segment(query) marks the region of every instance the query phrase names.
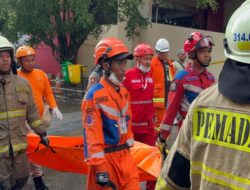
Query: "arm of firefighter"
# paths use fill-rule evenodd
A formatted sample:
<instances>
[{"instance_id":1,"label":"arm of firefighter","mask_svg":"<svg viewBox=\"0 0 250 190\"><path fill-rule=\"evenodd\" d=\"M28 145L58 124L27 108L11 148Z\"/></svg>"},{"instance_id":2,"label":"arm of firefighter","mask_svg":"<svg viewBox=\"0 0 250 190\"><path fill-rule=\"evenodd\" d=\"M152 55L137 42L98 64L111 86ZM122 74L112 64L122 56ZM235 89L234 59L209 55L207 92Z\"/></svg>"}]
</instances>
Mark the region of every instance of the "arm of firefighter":
<instances>
[{"instance_id":1,"label":"arm of firefighter","mask_svg":"<svg viewBox=\"0 0 250 190\"><path fill-rule=\"evenodd\" d=\"M164 190L162 189L171 190L175 190L186 189L184 190L190 189L191 184L190 179L190 151L191 147L192 129L192 122L193 108L196 102L195 100L191 105L187 116L185 120L184 121L176 140L171 149L166 159L157 182L155 190Z\"/></svg>"},{"instance_id":2,"label":"arm of firefighter","mask_svg":"<svg viewBox=\"0 0 250 190\"><path fill-rule=\"evenodd\" d=\"M28 99L26 111L26 118L27 122L32 129L38 134L44 133L45 131L45 127L43 126L39 116L37 106L35 104L33 97L31 88L29 84L27 84L28 92L27 91Z\"/></svg>"},{"instance_id":3,"label":"arm of firefighter","mask_svg":"<svg viewBox=\"0 0 250 190\"><path fill-rule=\"evenodd\" d=\"M44 73L42 73L43 77L44 87L43 97L44 96L46 101L50 107L52 109L58 107L53 93L49 80L46 74Z\"/></svg>"},{"instance_id":4,"label":"arm of firefighter","mask_svg":"<svg viewBox=\"0 0 250 190\"><path fill-rule=\"evenodd\" d=\"M106 160L104 156L104 136L102 126L102 121L101 116L99 110L96 106L93 101L92 97L87 95L83 101L81 106L82 112L82 117L84 132L84 149L85 159L86 163L92 167L95 171L97 173L107 172Z\"/></svg>"},{"instance_id":5,"label":"arm of firefighter","mask_svg":"<svg viewBox=\"0 0 250 190\"><path fill-rule=\"evenodd\" d=\"M167 107L165 111L163 119L160 126L160 134L163 139L167 139L171 131L172 126L175 118L180 108L180 105L184 95L184 89L181 80L174 80L171 84L170 89L169 96L167 104Z\"/></svg>"}]
</instances>

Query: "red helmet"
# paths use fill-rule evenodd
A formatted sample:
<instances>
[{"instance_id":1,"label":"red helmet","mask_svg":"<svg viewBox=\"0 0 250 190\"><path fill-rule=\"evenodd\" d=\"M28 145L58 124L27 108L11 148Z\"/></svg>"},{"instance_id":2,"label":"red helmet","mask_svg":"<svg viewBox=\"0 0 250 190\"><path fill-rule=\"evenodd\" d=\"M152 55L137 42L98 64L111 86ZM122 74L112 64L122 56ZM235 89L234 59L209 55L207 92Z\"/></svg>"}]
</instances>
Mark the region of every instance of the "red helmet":
<instances>
[{"instance_id":1,"label":"red helmet","mask_svg":"<svg viewBox=\"0 0 250 190\"><path fill-rule=\"evenodd\" d=\"M94 53L95 65L100 64L105 60L111 58L118 60L127 59L133 59L133 55L128 53L128 50L124 43L120 40L116 38L108 37L109 38L104 38L98 42L99 43L95 46Z\"/></svg>"},{"instance_id":2,"label":"red helmet","mask_svg":"<svg viewBox=\"0 0 250 190\"><path fill-rule=\"evenodd\" d=\"M147 44L141 43L143 44L139 44L135 47L134 51L134 55L135 57L139 57L145 55L152 55L154 54L154 50Z\"/></svg>"},{"instance_id":3,"label":"red helmet","mask_svg":"<svg viewBox=\"0 0 250 190\"><path fill-rule=\"evenodd\" d=\"M214 44L213 40L211 36L204 36L202 33L198 32L194 32L190 34L184 44L184 51L189 54L190 58L192 58L196 55L194 53L198 50L202 48L206 48L206 47L210 48L215 45Z\"/></svg>"}]
</instances>

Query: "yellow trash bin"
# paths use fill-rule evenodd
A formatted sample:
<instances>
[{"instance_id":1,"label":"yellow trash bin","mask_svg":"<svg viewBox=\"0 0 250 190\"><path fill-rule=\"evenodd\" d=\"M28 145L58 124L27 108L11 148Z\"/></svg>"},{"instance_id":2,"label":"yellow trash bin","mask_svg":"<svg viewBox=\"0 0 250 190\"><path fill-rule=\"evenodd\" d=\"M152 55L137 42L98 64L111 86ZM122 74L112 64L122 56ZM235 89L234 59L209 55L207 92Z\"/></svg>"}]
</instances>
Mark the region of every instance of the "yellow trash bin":
<instances>
[{"instance_id":1,"label":"yellow trash bin","mask_svg":"<svg viewBox=\"0 0 250 190\"><path fill-rule=\"evenodd\" d=\"M71 83L76 84L80 83L81 81L81 65L79 64L70 64L72 65L68 65L69 79Z\"/></svg>"}]
</instances>

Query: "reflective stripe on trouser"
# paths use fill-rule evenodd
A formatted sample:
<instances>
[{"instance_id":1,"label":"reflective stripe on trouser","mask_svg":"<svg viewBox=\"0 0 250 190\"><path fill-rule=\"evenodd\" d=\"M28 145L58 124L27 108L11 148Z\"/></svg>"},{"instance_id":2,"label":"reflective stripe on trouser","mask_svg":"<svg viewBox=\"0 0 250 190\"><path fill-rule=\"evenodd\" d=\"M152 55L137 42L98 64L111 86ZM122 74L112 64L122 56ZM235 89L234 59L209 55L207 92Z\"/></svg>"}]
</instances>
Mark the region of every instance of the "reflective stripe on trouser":
<instances>
[{"instance_id":1,"label":"reflective stripe on trouser","mask_svg":"<svg viewBox=\"0 0 250 190\"><path fill-rule=\"evenodd\" d=\"M196 174L200 175L202 179L211 183L218 184L222 186L227 187L234 190L243 190L250 189L250 179L240 177L226 172L221 170L216 169L209 167L204 164L200 162L191 162L191 170L193 175Z\"/></svg>"},{"instance_id":2,"label":"reflective stripe on trouser","mask_svg":"<svg viewBox=\"0 0 250 190\"><path fill-rule=\"evenodd\" d=\"M18 110L14 110L5 112L0 112L0 120L10 119L13 118L18 117L25 116L26 112L26 110L22 109Z\"/></svg>"},{"instance_id":3,"label":"reflective stripe on trouser","mask_svg":"<svg viewBox=\"0 0 250 190\"><path fill-rule=\"evenodd\" d=\"M117 152L109 153L105 154L106 161L105 163L105 167L107 168L109 175L111 181L116 185L116 189L119 190L140 190L139 182L139 178L136 166L134 163L132 156L130 154L129 150L125 149ZM90 167L89 174L88 172L87 190L103 190L104 188L97 184L96 181L96 175L95 171L93 167Z\"/></svg>"},{"instance_id":4,"label":"reflective stripe on trouser","mask_svg":"<svg viewBox=\"0 0 250 190\"><path fill-rule=\"evenodd\" d=\"M165 180L160 176L159 176L157 180L156 187L155 185L155 190L169 190L171 189L167 187L167 184Z\"/></svg>"},{"instance_id":5,"label":"reflective stripe on trouser","mask_svg":"<svg viewBox=\"0 0 250 190\"><path fill-rule=\"evenodd\" d=\"M12 145L13 152L17 152L21 150L23 150L27 148L27 143L19 143L21 144L16 144ZM9 152L9 145L4 145L6 146L0 146L0 154L3 153Z\"/></svg>"},{"instance_id":6,"label":"reflective stripe on trouser","mask_svg":"<svg viewBox=\"0 0 250 190\"><path fill-rule=\"evenodd\" d=\"M1 185L4 186L3 190L8 189L10 189L15 186L17 190L18 189L22 189L21 185L22 186L24 186L26 183L28 179L29 173L29 166L26 152L22 152L16 156L12 158L13 157L1 157L0 162L0 188L1 190ZM19 188L16 187L20 186L19 187Z\"/></svg>"},{"instance_id":7,"label":"reflective stripe on trouser","mask_svg":"<svg viewBox=\"0 0 250 190\"><path fill-rule=\"evenodd\" d=\"M165 98L153 98L153 102L156 103L164 103L165 102Z\"/></svg>"}]
</instances>

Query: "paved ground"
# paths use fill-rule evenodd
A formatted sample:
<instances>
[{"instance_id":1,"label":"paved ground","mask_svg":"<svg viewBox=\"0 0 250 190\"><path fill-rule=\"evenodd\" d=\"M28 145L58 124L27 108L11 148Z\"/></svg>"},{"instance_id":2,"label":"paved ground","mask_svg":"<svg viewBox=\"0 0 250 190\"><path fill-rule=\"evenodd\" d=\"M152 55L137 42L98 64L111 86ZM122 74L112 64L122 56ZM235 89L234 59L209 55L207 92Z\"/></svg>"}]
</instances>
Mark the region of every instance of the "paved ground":
<instances>
[{"instance_id":1,"label":"paved ground","mask_svg":"<svg viewBox=\"0 0 250 190\"><path fill-rule=\"evenodd\" d=\"M50 129L48 130L48 134L52 135L69 136L81 136L82 134L82 128L81 117L80 106L81 102L80 100L78 101L74 100L73 102L68 100L67 101L63 100L58 100L58 104L60 109L62 112L64 117L62 121L52 118L52 125ZM65 173L59 172L45 168L43 168L43 170L45 174L44 176L44 180L46 184L49 188L51 190L84 190L86 180L86 176L69 173ZM34 189L32 180L30 178L29 182L24 189L25 190L32 190Z\"/></svg>"},{"instance_id":2,"label":"paved ground","mask_svg":"<svg viewBox=\"0 0 250 190\"><path fill-rule=\"evenodd\" d=\"M82 128L81 115L80 108L81 100L76 100L70 101L68 98L67 100L63 99L58 99L58 103L59 107L62 112L64 117L62 121L52 118L52 127L48 130L48 134L52 135L69 136L82 136ZM43 168L44 174L44 180L46 184L50 190L85 190L86 176L69 173L65 173L59 172L45 168ZM24 190L32 190L34 189L32 180L30 179ZM172 143L176 133L176 128L174 134L169 143ZM145 189L145 183L141 183L142 189Z\"/></svg>"}]
</instances>

